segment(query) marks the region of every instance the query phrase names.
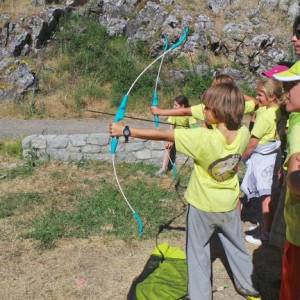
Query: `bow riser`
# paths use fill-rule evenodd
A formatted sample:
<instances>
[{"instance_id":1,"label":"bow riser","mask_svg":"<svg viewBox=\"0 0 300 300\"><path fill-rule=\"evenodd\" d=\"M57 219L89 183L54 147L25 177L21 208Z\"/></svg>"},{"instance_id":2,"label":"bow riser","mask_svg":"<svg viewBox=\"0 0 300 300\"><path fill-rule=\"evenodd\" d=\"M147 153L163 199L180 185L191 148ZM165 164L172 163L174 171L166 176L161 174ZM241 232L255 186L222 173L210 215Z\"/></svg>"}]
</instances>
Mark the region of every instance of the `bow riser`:
<instances>
[{"instance_id":1,"label":"bow riser","mask_svg":"<svg viewBox=\"0 0 300 300\"><path fill-rule=\"evenodd\" d=\"M156 90L154 90L153 93L151 106L156 107L158 107L158 94ZM160 121L158 115L154 115L154 120L155 128L158 128L159 126Z\"/></svg>"},{"instance_id":2,"label":"bow riser","mask_svg":"<svg viewBox=\"0 0 300 300\"><path fill-rule=\"evenodd\" d=\"M121 101L121 103L116 114L114 118L114 122L117 123L124 119L125 116L128 99L128 94L124 95ZM115 154L117 149L118 143L118 139L117 137L113 137L111 140L110 145L110 150L111 154Z\"/></svg>"}]
</instances>

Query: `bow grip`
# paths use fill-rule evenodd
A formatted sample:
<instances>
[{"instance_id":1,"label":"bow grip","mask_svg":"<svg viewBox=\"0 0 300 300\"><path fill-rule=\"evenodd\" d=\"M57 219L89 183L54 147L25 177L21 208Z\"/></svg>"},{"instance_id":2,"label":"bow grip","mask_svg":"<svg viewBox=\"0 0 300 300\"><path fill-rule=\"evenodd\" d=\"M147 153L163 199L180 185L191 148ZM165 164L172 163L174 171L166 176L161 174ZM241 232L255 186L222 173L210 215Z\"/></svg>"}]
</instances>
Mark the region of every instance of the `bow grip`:
<instances>
[{"instance_id":1,"label":"bow grip","mask_svg":"<svg viewBox=\"0 0 300 300\"><path fill-rule=\"evenodd\" d=\"M185 27L182 34L179 38L178 41L171 46L172 49L175 49L185 42L185 40L186 40L189 33L189 28L187 27Z\"/></svg>"},{"instance_id":2,"label":"bow grip","mask_svg":"<svg viewBox=\"0 0 300 300\"><path fill-rule=\"evenodd\" d=\"M163 50L164 52L168 50L169 43L168 38L168 37L166 34L164 37L164 43Z\"/></svg>"},{"instance_id":3,"label":"bow grip","mask_svg":"<svg viewBox=\"0 0 300 300\"><path fill-rule=\"evenodd\" d=\"M117 149L118 144L118 140L119 141L117 137L112 137L110 143L110 150L111 154L115 154Z\"/></svg>"},{"instance_id":4,"label":"bow grip","mask_svg":"<svg viewBox=\"0 0 300 300\"><path fill-rule=\"evenodd\" d=\"M158 107L158 94L156 90L155 91L154 89L152 98L152 102L151 106L154 107ZM154 121L156 129L157 128L159 127L160 119L159 121L159 117L156 113L154 116Z\"/></svg>"},{"instance_id":5,"label":"bow grip","mask_svg":"<svg viewBox=\"0 0 300 300\"><path fill-rule=\"evenodd\" d=\"M123 119L124 119L128 100L128 94L124 95L121 101L121 103L116 114L114 118L114 122L117 123ZM111 140L110 145L110 150L111 154L115 154L117 149L118 143L118 139L117 137L113 137Z\"/></svg>"}]
</instances>

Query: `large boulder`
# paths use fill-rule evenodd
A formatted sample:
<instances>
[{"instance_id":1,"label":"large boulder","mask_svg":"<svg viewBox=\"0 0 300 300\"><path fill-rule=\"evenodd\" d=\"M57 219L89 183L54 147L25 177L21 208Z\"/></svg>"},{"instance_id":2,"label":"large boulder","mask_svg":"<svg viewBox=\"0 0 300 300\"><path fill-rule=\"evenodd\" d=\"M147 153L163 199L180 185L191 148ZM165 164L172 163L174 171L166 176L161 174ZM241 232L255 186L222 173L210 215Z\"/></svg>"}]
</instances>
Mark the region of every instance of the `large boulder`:
<instances>
[{"instance_id":1,"label":"large boulder","mask_svg":"<svg viewBox=\"0 0 300 300\"><path fill-rule=\"evenodd\" d=\"M7 72L2 73L0 78L2 83L2 89L0 89L0 102L3 102L9 99L14 99L18 98L26 92L29 88L34 86L36 79L35 74L31 70L26 63L17 61L12 64L10 64L10 68L5 71Z\"/></svg>"},{"instance_id":2,"label":"large boulder","mask_svg":"<svg viewBox=\"0 0 300 300\"><path fill-rule=\"evenodd\" d=\"M38 50L45 45L57 28L60 18L65 14L67 10L60 8L50 8L45 10L37 16L23 17L20 22L12 21L5 15L0 15L0 24L3 24L0 28L0 97L0 101L14 100L15 98L19 98L38 81L31 67L23 61L22 57L37 53Z\"/></svg>"},{"instance_id":3,"label":"large boulder","mask_svg":"<svg viewBox=\"0 0 300 300\"><path fill-rule=\"evenodd\" d=\"M138 13L136 17L128 22L126 33L129 38L135 40L149 41L157 32L162 32L162 26L168 16L168 12L166 11L164 7L151 1L148 1L144 8Z\"/></svg>"}]
</instances>

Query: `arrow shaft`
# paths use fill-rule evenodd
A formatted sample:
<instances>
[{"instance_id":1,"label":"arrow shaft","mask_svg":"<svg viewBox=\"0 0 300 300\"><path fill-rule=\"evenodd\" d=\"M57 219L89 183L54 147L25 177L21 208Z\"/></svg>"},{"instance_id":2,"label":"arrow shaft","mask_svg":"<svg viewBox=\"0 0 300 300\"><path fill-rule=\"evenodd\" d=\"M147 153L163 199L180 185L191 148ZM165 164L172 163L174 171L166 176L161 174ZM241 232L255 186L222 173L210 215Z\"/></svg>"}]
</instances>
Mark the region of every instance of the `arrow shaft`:
<instances>
[{"instance_id":1,"label":"arrow shaft","mask_svg":"<svg viewBox=\"0 0 300 300\"><path fill-rule=\"evenodd\" d=\"M124 118L126 118L130 119L143 121L147 122L151 122L151 123L155 122L155 121L143 118L136 117L130 116L126 116L125 114ZM115 114L106 112L91 110L86 110L86 111L100 114L112 116L115 116ZM160 124L173 125L177 125L172 123L159 121ZM188 128L190 127L188 126L182 126Z\"/></svg>"}]
</instances>

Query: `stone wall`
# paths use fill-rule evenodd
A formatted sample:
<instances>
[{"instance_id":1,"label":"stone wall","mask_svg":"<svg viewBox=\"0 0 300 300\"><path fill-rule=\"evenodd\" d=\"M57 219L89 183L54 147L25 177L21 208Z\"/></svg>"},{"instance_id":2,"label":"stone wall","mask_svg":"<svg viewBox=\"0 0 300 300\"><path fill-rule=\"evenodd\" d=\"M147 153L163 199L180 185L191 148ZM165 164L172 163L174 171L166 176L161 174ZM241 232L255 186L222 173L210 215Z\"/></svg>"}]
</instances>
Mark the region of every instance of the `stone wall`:
<instances>
[{"instance_id":1,"label":"stone wall","mask_svg":"<svg viewBox=\"0 0 300 300\"><path fill-rule=\"evenodd\" d=\"M109 134L91 134L56 135L33 135L25 137L22 142L23 152L24 158L34 155L34 156L41 160L79 161L80 160L98 160L111 161L111 156L109 150ZM135 162L153 163L151 164L161 165L163 157L164 147L164 142L156 141L147 141L138 139L130 138L129 143L124 143L124 139L121 137L117 151L117 160L130 163ZM184 156L178 155L176 160L179 164L186 160Z\"/></svg>"}]
</instances>

